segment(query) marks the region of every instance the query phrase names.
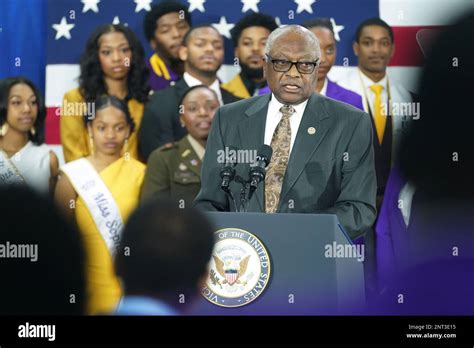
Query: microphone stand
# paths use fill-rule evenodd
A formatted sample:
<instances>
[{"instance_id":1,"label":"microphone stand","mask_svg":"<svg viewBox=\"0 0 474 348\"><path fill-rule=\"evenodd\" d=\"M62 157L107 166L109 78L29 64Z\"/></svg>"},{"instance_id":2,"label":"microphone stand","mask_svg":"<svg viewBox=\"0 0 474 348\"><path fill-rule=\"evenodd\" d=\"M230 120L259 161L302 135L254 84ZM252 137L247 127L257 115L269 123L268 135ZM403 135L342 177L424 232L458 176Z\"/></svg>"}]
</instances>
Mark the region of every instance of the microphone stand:
<instances>
[{"instance_id":1,"label":"microphone stand","mask_svg":"<svg viewBox=\"0 0 474 348\"><path fill-rule=\"evenodd\" d=\"M240 194L240 197L239 212L246 212L247 208L247 192L249 180L245 180L245 179L238 175L234 178L236 182L241 183L242 187Z\"/></svg>"},{"instance_id":2,"label":"microphone stand","mask_svg":"<svg viewBox=\"0 0 474 348\"><path fill-rule=\"evenodd\" d=\"M221 189L226 193L228 197L230 197L234 205L235 211L236 213L237 211L237 206L236 201L231 189L230 188L230 182L234 180L235 171L234 166L230 168L227 166L222 169L221 170L221 179L222 177L223 181L221 184ZM227 178L227 182L224 181L225 178Z\"/></svg>"},{"instance_id":3,"label":"microphone stand","mask_svg":"<svg viewBox=\"0 0 474 348\"><path fill-rule=\"evenodd\" d=\"M237 206L235 198L231 190L229 188L228 190L224 190L227 194L232 200L235 208L235 212L239 211L237 210Z\"/></svg>"}]
</instances>

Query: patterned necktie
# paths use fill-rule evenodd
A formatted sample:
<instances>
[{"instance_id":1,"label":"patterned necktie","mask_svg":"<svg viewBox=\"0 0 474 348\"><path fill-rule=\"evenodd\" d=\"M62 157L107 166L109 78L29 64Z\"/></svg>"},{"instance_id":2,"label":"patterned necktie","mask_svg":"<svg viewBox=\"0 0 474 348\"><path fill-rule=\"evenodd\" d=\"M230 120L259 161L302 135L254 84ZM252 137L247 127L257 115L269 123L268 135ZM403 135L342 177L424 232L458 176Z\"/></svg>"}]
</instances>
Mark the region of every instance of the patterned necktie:
<instances>
[{"instance_id":1,"label":"patterned necktie","mask_svg":"<svg viewBox=\"0 0 474 348\"><path fill-rule=\"evenodd\" d=\"M280 110L282 117L275 130L272 138L271 145L273 153L266 175L265 182L265 209L266 213L275 213L278 207L283 180L288 163L290 151L291 137L290 117L295 111L293 107L289 105L285 105L280 108Z\"/></svg>"},{"instance_id":2,"label":"patterned necktie","mask_svg":"<svg viewBox=\"0 0 474 348\"><path fill-rule=\"evenodd\" d=\"M386 122L386 116L384 111L382 108L382 97L383 85L374 84L369 88L375 93L374 108L374 122L379 143L380 144L382 143L383 139Z\"/></svg>"}]
</instances>

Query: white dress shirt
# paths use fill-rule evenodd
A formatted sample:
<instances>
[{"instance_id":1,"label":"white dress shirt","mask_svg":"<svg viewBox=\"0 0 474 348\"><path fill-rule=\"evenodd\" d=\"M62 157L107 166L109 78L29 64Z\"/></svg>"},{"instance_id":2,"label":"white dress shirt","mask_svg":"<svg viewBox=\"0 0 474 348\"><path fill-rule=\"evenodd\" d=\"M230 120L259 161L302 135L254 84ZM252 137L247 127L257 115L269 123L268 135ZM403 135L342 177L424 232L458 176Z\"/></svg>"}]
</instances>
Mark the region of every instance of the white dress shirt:
<instances>
[{"instance_id":1,"label":"white dress shirt","mask_svg":"<svg viewBox=\"0 0 474 348\"><path fill-rule=\"evenodd\" d=\"M192 87L203 84L203 82L192 76L188 73L184 71L183 78L189 87ZM219 102L221 106L224 105L221 93L219 80L216 77L216 80L208 87L211 89L215 91L218 97Z\"/></svg>"},{"instance_id":2,"label":"white dress shirt","mask_svg":"<svg viewBox=\"0 0 474 348\"><path fill-rule=\"evenodd\" d=\"M282 117L282 113L280 112L280 108L284 105L279 102L273 94L272 94L267 113L265 129L264 143L270 146L271 144L272 138L276 128ZM302 118L304 112L307 104L309 100L307 100L297 105L293 105L295 112L290 118L291 136L290 153L291 153L293 146Z\"/></svg>"}]
</instances>

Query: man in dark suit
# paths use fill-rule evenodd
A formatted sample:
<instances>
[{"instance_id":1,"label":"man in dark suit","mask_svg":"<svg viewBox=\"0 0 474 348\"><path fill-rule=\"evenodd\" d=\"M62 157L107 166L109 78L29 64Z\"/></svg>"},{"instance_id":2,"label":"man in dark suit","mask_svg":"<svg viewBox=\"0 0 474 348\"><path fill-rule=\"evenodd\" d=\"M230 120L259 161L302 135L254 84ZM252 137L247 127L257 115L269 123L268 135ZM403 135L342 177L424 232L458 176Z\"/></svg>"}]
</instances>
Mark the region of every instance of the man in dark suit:
<instances>
[{"instance_id":1,"label":"man in dark suit","mask_svg":"<svg viewBox=\"0 0 474 348\"><path fill-rule=\"evenodd\" d=\"M190 87L203 84L214 90L218 96L221 105L233 102L240 99L220 87L220 83L217 77L217 72L223 63L224 55L224 42L222 37L216 29L208 25L193 27L183 38L183 44L179 52L180 57L185 63L185 71L182 79L174 85L153 94L145 107L139 138L139 149L143 158L147 160L152 151L164 145L178 141L187 134L186 128L182 127L179 120L180 110L179 101L186 90Z\"/></svg>"},{"instance_id":2,"label":"man in dark suit","mask_svg":"<svg viewBox=\"0 0 474 348\"><path fill-rule=\"evenodd\" d=\"M360 236L372 225L376 216L375 202L376 182L372 141L373 135L369 116L358 109L314 93L317 81L317 67L320 54L318 39L307 29L297 25L290 25L271 32L266 45L264 71L272 94L252 98L221 107L216 113L208 140L202 170L202 187L195 204L204 210L233 211L234 207L229 198L221 189L219 154L227 147L235 147L241 150L256 150L263 144L269 144L273 150L273 156L267 168L265 183L260 185L249 203L247 211L274 213L319 213L336 214L352 240ZM235 171L239 176L248 177L250 163L238 163ZM232 181L230 188L238 196L241 185Z\"/></svg>"}]
</instances>

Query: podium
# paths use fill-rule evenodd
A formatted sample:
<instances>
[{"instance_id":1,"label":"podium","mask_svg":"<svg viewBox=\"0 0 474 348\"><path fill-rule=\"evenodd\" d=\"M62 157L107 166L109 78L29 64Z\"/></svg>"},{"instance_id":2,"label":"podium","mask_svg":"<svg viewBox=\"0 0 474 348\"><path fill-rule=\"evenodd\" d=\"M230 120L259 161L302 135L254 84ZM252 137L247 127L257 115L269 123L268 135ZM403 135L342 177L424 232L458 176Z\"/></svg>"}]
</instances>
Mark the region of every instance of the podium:
<instances>
[{"instance_id":1,"label":"podium","mask_svg":"<svg viewBox=\"0 0 474 348\"><path fill-rule=\"evenodd\" d=\"M354 257L338 256L332 252L336 246L341 250L349 250L355 248L339 223L335 215L241 213L216 212L207 212L206 214L213 224L216 231L229 228L247 231L257 237L265 247L269 255L271 271L266 287L256 299L245 305L231 308L219 306L201 296L194 305L191 314L196 315L307 315L352 314L365 305L363 262Z\"/></svg>"}]
</instances>

